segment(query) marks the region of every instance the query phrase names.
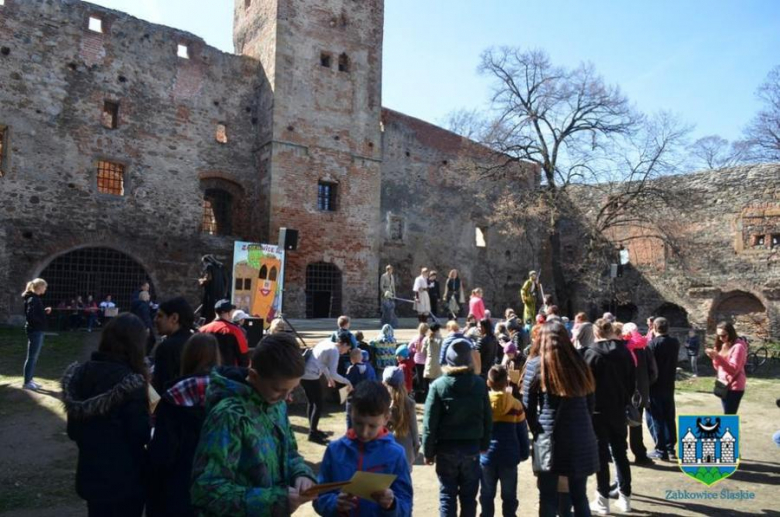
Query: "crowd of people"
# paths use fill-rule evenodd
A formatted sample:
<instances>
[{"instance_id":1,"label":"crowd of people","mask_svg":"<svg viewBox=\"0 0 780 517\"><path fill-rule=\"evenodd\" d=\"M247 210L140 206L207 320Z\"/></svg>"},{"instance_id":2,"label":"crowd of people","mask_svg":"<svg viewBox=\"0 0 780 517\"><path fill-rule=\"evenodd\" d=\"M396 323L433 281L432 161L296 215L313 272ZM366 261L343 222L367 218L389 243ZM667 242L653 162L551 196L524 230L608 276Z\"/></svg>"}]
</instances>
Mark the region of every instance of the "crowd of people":
<instances>
[{"instance_id":1,"label":"crowd of people","mask_svg":"<svg viewBox=\"0 0 780 517\"><path fill-rule=\"evenodd\" d=\"M154 332L163 338L149 347L152 330L142 314L122 313L105 323L98 348L87 362L69 366L62 379L68 435L79 447L76 490L87 503L90 516L280 515L289 515L310 501L319 515L412 515L413 489L412 476L414 463L436 466L441 516L475 516L479 503L483 517L495 515L494 501L500 493L502 516L514 516L518 510L518 464L530 459L537 483L540 516L608 514L613 500L621 512L631 511L632 467L627 452L630 447L635 467L676 459L675 384L680 346L663 317L651 320L644 335L635 323L617 321L609 312L591 323L583 312L570 321L561 316L551 296L544 296L532 273L521 297L535 296L533 315L524 304L523 319L509 308L501 321L494 321L478 289L472 290L468 315L462 328L453 309L445 325L422 317L413 339L400 344L389 322L368 342L361 332L352 333L350 317L341 316L333 333L310 348L302 347L280 320L274 321L267 335L251 350L228 299L215 302L214 320L196 329L193 309L181 296L160 303L153 315ZM729 322L719 323L713 347L705 350L717 373L724 414L736 414L745 389L746 345ZM24 292L28 342L24 387L35 390L34 367L43 342L47 310L41 300L47 286L43 279L34 279ZM288 415L288 402L299 383L307 399L308 440L326 446L316 475L299 453ZM358 471L394 475L389 487L361 498L339 489ZM345 433L339 437L318 427L330 388L336 389L345 406ZM465 301L456 270L449 276L442 300L449 310ZM416 291L416 303L431 312L430 275L424 269ZM641 437L644 419L654 442L649 454ZM597 492L589 501L586 492L587 479L596 474ZM697 358L699 342L690 335L685 347ZM422 427L418 427L417 404L424 404ZM138 299L148 304L141 288ZM609 465L615 465L615 483Z\"/></svg>"}]
</instances>

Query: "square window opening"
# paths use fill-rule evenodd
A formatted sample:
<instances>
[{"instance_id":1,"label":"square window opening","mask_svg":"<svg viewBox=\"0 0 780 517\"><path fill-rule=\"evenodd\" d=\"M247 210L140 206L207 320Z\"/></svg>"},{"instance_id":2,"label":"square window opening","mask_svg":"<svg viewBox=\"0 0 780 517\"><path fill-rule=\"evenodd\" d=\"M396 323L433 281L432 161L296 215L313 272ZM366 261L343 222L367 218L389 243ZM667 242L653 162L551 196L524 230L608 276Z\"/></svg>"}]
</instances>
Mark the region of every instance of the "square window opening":
<instances>
[{"instance_id":1,"label":"square window opening","mask_svg":"<svg viewBox=\"0 0 780 517\"><path fill-rule=\"evenodd\" d=\"M323 211L336 211L337 207L337 184L329 182L319 182L318 187L318 198L317 200L318 210Z\"/></svg>"},{"instance_id":2,"label":"square window opening","mask_svg":"<svg viewBox=\"0 0 780 517\"><path fill-rule=\"evenodd\" d=\"M108 129L117 129L118 123L119 104L116 102L106 100L104 103L101 121L103 126Z\"/></svg>"},{"instance_id":3,"label":"square window opening","mask_svg":"<svg viewBox=\"0 0 780 517\"><path fill-rule=\"evenodd\" d=\"M93 15L89 17L88 25L88 29L93 32L102 33L104 32L103 27L103 19Z\"/></svg>"},{"instance_id":4,"label":"square window opening","mask_svg":"<svg viewBox=\"0 0 780 517\"><path fill-rule=\"evenodd\" d=\"M227 130L225 124L218 124L217 126L215 138L216 138L217 142L224 144L228 142Z\"/></svg>"},{"instance_id":5,"label":"square window opening","mask_svg":"<svg viewBox=\"0 0 780 517\"><path fill-rule=\"evenodd\" d=\"M475 234L475 241L476 247L481 248L487 248L486 237L486 229L480 227L476 227Z\"/></svg>"},{"instance_id":6,"label":"square window opening","mask_svg":"<svg viewBox=\"0 0 780 517\"><path fill-rule=\"evenodd\" d=\"M761 248L765 247L766 243L765 235L754 235L752 238L753 243L751 244L755 248Z\"/></svg>"},{"instance_id":7,"label":"square window opening","mask_svg":"<svg viewBox=\"0 0 780 517\"><path fill-rule=\"evenodd\" d=\"M177 46L177 56L180 58L186 59L190 59L189 49L188 45L179 43Z\"/></svg>"},{"instance_id":8,"label":"square window opening","mask_svg":"<svg viewBox=\"0 0 780 517\"><path fill-rule=\"evenodd\" d=\"M124 180L125 168L122 164L106 161L98 161L97 184L99 194L100 193L120 196L124 196Z\"/></svg>"},{"instance_id":9,"label":"square window opening","mask_svg":"<svg viewBox=\"0 0 780 517\"><path fill-rule=\"evenodd\" d=\"M772 234L771 237L771 248L780 248L780 234Z\"/></svg>"},{"instance_id":10,"label":"square window opening","mask_svg":"<svg viewBox=\"0 0 780 517\"><path fill-rule=\"evenodd\" d=\"M349 72L350 66L349 59L347 55L343 53L339 56L338 63L338 70L341 72Z\"/></svg>"},{"instance_id":11,"label":"square window opening","mask_svg":"<svg viewBox=\"0 0 780 517\"><path fill-rule=\"evenodd\" d=\"M320 58L320 62L321 66L328 68L331 68L331 61L332 59L330 53L326 53L322 52Z\"/></svg>"}]
</instances>

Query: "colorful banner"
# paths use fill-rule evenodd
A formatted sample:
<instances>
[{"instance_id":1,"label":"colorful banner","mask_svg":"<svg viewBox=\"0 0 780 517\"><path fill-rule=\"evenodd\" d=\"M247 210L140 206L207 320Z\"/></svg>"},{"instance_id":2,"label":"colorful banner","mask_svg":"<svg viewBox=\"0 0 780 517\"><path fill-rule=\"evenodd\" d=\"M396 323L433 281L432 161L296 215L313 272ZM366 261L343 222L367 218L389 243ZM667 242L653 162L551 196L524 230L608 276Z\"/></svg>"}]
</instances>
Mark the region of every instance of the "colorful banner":
<instances>
[{"instance_id":1,"label":"colorful banner","mask_svg":"<svg viewBox=\"0 0 780 517\"><path fill-rule=\"evenodd\" d=\"M245 242L235 242L233 269L233 292L232 303L253 317L264 318L264 328L268 328L269 324L278 314L282 305L284 270L284 250L275 245L260 244Z\"/></svg>"}]
</instances>

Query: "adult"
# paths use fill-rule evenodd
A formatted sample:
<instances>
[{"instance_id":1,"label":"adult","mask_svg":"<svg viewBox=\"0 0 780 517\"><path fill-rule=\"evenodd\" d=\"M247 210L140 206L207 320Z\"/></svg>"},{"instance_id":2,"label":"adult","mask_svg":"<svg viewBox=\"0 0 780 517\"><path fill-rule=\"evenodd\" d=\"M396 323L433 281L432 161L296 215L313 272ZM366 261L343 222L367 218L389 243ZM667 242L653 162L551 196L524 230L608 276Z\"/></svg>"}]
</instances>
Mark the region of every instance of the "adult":
<instances>
[{"instance_id":1,"label":"adult","mask_svg":"<svg viewBox=\"0 0 780 517\"><path fill-rule=\"evenodd\" d=\"M594 322L595 342L583 350L583 358L590 369L596 385L595 396L595 409L593 415L593 427L597 438L600 468L597 474L597 491L596 498L591 505L591 509L599 514L609 514L610 478L610 456L614 461L616 468L618 491L618 507L621 512L631 511L631 473L627 455L627 442L628 434L625 412L635 389L635 366L632 356L622 339L614 335L612 323L603 318Z\"/></svg>"},{"instance_id":2,"label":"adult","mask_svg":"<svg viewBox=\"0 0 780 517\"><path fill-rule=\"evenodd\" d=\"M426 323L431 309L430 299L428 291L428 268L422 267L420 276L415 279L413 287L414 297L414 305L415 309L418 314L418 318L421 323Z\"/></svg>"},{"instance_id":3,"label":"adult","mask_svg":"<svg viewBox=\"0 0 780 517\"><path fill-rule=\"evenodd\" d=\"M428 291L430 300L431 308L431 315L435 318L438 313L438 303L441 296L441 291L440 284L437 278L437 272L433 270L429 272L428 281Z\"/></svg>"},{"instance_id":4,"label":"adult","mask_svg":"<svg viewBox=\"0 0 780 517\"><path fill-rule=\"evenodd\" d=\"M494 333L490 320L484 318L478 321L479 335L474 348L479 353L480 359L480 371L474 373L478 373L483 379L487 380L487 375L492 366L499 363L497 362L499 345L498 341Z\"/></svg>"},{"instance_id":5,"label":"adult","mask_svg":"<svg viewBox=\"0 0 780 517\"><path fill-rule=\"evenodd\" d=\"M691 328L689 331L685 344L686 351L690 362L692 377L698 377L698 366L697 364L700 346L700 339L695 329Z\"/></svg>"},{"instance_id":6,"label":"adult","mask_svg":"<svg viewBox=\"0 0 780 517\"><path fill-rule=\"evenodd\" d=\"M647 348L647 340L639 331L637 325L633 323L626 323L623 328L623 338L626 342L626 346L632 354L636 365L636 390L639 395L639 404L637 408L641 421L645 411L650 408L649 388L657 379L658 372L654 357ZM630 448L635 458L634 463L638 465L649 465L653 463L647 454L647 450L643 441L643 425L629 427L629 440Z\"/></svg>"},{"instance_id":7,"label":"adult","mask_svg":"<svg viewBox=\"0 0 780 517\"><path fill-rule=\"evenodd\" d=\"M98 320L99 308L92 295L88 295L85 304L85 316L87 319L87 331L91 332Z\"/></svg>"},{"instance_id":8,"label":"adult","mask_svg":"<svg viewBox=\"0 0 780 517\"><path fill-rule=\"evenodd\" d=\"M593 324L586 320L585 321L581 321L579 325L574 327L572 332L574 348L581 349L586 348L593 344L595 340L594 333Z\"/></svg>"},{"instance_id":9,"label":"adult","mask_svg":"<svg viewBox=\"0 0 780 517\"><path fill-rule=\"evenodd\" d=\"M155 343L153 321L150 304L150 296L149 292L145 290L141 290L138 295L138 298L131 303L131 313L132 313L141 319L147 329L147 341L145 349L146 355L150 354Z\"/></svg>"},{"instance_id":10,"label":"adult","mask_svg":"<svg viewBox=\"0 0 780 517\"><path fill-rule=\"evenodd\" d=\"M25 327L27 338L27 352L23 370L24 374L23 389L37 390L42 387L34 381L34 371L43 344L46 327L46 316L51 313L51 307L45 307L41 299L47 289L47 282L41 278L37 278L27 283L26 288L22 295L24 302L26 323Z\"/></svg>"},{"instance_id":11,"label":"adult","mask_svg":"<svg viewBox=\"0 0 780 517\"><path fill-rule=\"evenodd\" d=\"M471 296L469 302L469 314L473 315L477 322L485 318L485 307L483 299L483 292L481 288L476 288L472 290Z\"/></svg>"},{"instance_id":12,"label":"adult","mask_svg":"<svg viewBox=\"0 0 780 517\"><path fill-rule=\"evenodd\" d=\"M722 322L717 325L714 347L706 349L706 354L712 361L713 367L716 371L718 381L724 385L726 389L725 396L721 399L724 415L736 415L746 387L746 377L745 366L747 355L747 344L743 339L739 338L733 325L729 322Z\"/></svg>"},{"instance_id":13,"label":"adult","mask_svg":"<svg viewBox=\"0 0 780 517\"><path fill-rule=\"evenodd\" d=\"M156 314L154 322L157 333L165 338L154 348L154 372L152 378L152 385L158 393L164 393L168 383L179 377L181 366L181 356L184 345L192 333L191 329L194 322L194 314L192 308L183 297L177 297L161 303Z\"/></svg>"},{"instance_id":14,"label":"adult","mask_svg":"<svg viewBox=\"0 0 780 517\"><path fill-rule=\"evenodd\" d=\"M201 257L201 272L198 281L202 289L201 306L200 313L207 323L211 321L216 317L214 309L216 303L220 300L227 298L228 290L228 277L225 270L225 266L213 255L209 254Z\"/></svg>"},{"instance_id":15,"label":"adult","mask_svg":"<svg viewBox=\"0 0 780 517\"><path fill-rule=\"evenodd\" d=\"M337 382L351 387L351 382L345 377L338 373L338 368L341 355L348 354L352 348L351 340L348 331L339 331L335 342L328 338L319 342L311 349L304 350L305 371L301 381L301 385L307 397L307 417L309 421L310 428L308 436L308 441L322 444L326 444L328 440L326 433L319 430L318 426L324 404L323 390L320 378L324 375L329 388L335 388Z\"/></svg>"},{"instance_id":16,"label":"adult","mask_svg":"<svg viewBox=\"0 0 780 517\"><path fill-rule=\"evenodd\" d=\"M447 311L450 316L448 319L452 319L457 320L460 313L460 308L466 303L464 293L463 284L461 280L457 269L452 269L449 273L445 284L444 303Z\"/></svg>"},{"instance_id":17,"label":"adult","mask_svg":"<svg viewBox=\"0 0 780 517\"><path fill-rule=\"evenodd\" d=\"M677 364L680 344L677 339L668 335L669 325L667 319L659 316L653 320L653 332L655 336L648 344L649 351L653 353L658 370L658 376L656 382L650 385L650 408L648 422L648 427L655 442L655 450L647 455L652 459L673 460L677 457L675 452L677 439L676 412L674 396Z\"/></svg>"},{"instance_id":18,"label":"adult","mask_svg":"<svg viewBox=\"0 0 780 517\"><path fill-rule=\"evenodd\" d=\"M101 325L105 325L107 319L113 318L117 315L116 304L113 302L112 295L108 294L105 298L99 305L100 313Z\"/></svg>"},{"instance_id":19,"label":"adult","mask_svg":"<svg viewBox=\"0 0 780 517\"><path fill-rule=\"evenodd\" d=\"M386 265L385 272L380 278L381 306L381 325L389 324L394 328L398 326L398 320L395 311L395 299L397 296L397 279L394 273L394 269L392 265Z\"/></svg>"},{"instance_id":20,"label":"adult","mask_svg":"<svg viewBox=\"0 0 780 517\"><path fill-rule=\"evenodd\" d=\"M76 493L87 502L88 515L92 517L112 515L140 517L144 509L147 458L146 445L149 441L151 433L148 399L148 374L144 358L144 347L147 337L146 326L136 315L125 313L113 319L103 331L97 353L93 352L89 361L80 365L75 363L66 370L62 380L63 399L67 417L67 435L78 444L78 463L76 471Z\"/></svg>"},{"instance_id":21,"label":"adult","mask_svg":"<svg viewBox=\"0 0 780 517\"><path fill-rule=\"evenodd\" d=\"M559 505L566 507L566 514L573 505L575 516L590 516L586 489L588 476L600 470L597 443L591 419L593 395L595 385L592 375L586 364L572 346L565 328L559 322L544 325L539 337L539 353L527 361L523 375L523 401L530 430L535 442L543 442L547 435L552 435L553 446L551 468L538 473L539 503L539 516L558 516ZM558 489L559 477L567 478L569 495L560 502Z\"/></svg>"},{"instance_id":22,"label":"adult","mask_svg":"<svg viewBox=\"0 0 780 517\"><path fill-rule=\"evenodd\" d=\"M181 361L181 377L162 396L155 413L155 430L149 446L150 467L146 513L147 517L167 516L194 517L195 513L190 504L190 489L193 458L200 436L200 430L206 415L206 392L209 385L211 369L220 364L219 346L215 336L208 334L193 334L184 345Z\"/></svg>"},{"instance_id":23,"label":"adult","mask_svg":"<svg viewBox=\"0 0 780 517\"><path fill-rule=\"evenodd\" d=\"M236 308L229 300L223 299L216 303L214 309L217 318L212 322L199 328L199 332L213 334L219 343L220 353L222 360L222 364L229 366L237 366L246 367L249 363L249 351L246 335L239 326L233 323L232 318L233 312Z\"/></svg>"},{"instance_id":24,"label":"adult","mask_svg":"<svg viewBox=\"0 0 780 517\"><path fill-rule=\"evenodd\" d=\"M542 297L541 292L542 288L537 275L537 271L530 271L528 280L523 285L521 289L521 299L524 305L524 322L529 325L533 324L534 320L537 314L537 308L540 304Z\"/></svg>"}]
</instances>

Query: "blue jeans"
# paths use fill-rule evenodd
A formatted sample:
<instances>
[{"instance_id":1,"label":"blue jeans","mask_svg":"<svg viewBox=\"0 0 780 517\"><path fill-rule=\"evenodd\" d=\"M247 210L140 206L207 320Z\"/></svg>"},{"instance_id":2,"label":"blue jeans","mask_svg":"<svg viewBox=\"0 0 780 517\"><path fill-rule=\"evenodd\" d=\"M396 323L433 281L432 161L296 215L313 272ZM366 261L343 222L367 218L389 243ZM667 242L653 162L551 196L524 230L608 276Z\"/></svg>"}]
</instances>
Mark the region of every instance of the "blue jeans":
<instances>
[{"instance_id":1,"label":"blue jeans","mask_svg":"<svg viewBox=\"0 0 780 517\"><path fill-rule=\"evenodd\" d=\"M436 453L436 471L440 484L440 517L458 517L458 500L460 501L462 517L476 517L477 499L481 475L478 451L473 452L454 449Z\"/></svg>"},{"instance_id":2,"label":"blue jeans","mask_svg":"<svg viewBox=\"0 0 780 517\"><path fill-rule=\"evenodd\" d=\"M538 484L540 497L539 502L539 517L553 517L558 516L569 517L573 506L575 517L590 517L591 513L586 493L587 483L587 477L568 477L569 494L558 494L558 474L553 472L539 473Z\"/></svg>"},{"instance_id":3,"label":"blue jeans","mask_svg":"<svg viewBox=\"0 0 780 517\"><path fill-rule=\"evenodd\" d=\"M650 407L648 413L648 428L655 442L655 451L665 454L676 454L677 431L676 426L676 412L674 399L674 395L662 395L650 394Z\"/></svg>"},{"instance_id":4,"label":"blue jeans","mask_svg":"<svg viewBox=\"0 0 780 517\"><path fill-rule=\"evenodd\" d=\"M27 354L24 366L24 382L25 384L33 380L34 372L37 361L43 344L44 336L44 332L42 331L27 332L28 342Z\"/></svg>"},{"instance_id":5,"label":"blue jeans","mask_svg":"<svg viewBox=\"0 0 780 517\"><path fill-rule=\"evenodd\" d=\"M738 391L728 390L726 397L721 400L723 411L725 415L736 415L742 398L744 394L744 390L742 391Z\"/></svg>"},{"instance_id":6,"label":"blue jeans","mask_svg":"<svg viewBox=\"0 0 780 517\"><path fill-rule=\"evenodd\" d=\"M517 465L495 466L483 466L481 468L482 474L480 495L481 513L481 517L493 517L495 512L494 501L499 481L501 485L502 513L503 517L515 517L517 509L519 505L517 497L518 469Z\"/></svg>"}]
</instances>

